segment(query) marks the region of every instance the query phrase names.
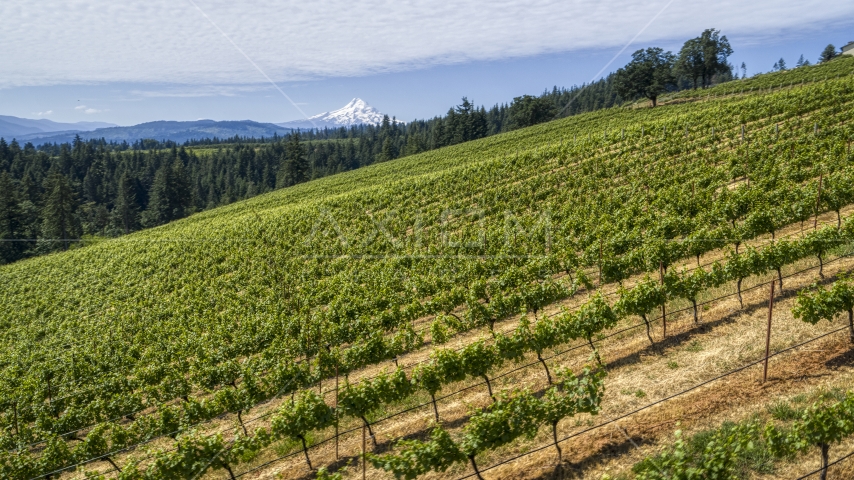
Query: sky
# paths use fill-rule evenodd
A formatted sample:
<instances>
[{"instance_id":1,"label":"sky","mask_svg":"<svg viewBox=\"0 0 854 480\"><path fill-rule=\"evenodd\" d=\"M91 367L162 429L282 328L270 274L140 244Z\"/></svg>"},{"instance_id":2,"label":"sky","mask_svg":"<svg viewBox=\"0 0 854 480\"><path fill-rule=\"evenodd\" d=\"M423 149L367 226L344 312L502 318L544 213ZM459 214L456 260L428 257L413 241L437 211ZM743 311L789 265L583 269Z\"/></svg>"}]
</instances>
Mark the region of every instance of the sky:
<instances>
[{"instance_id":1,"label":"sky","mask_svg":"<svg viewBox=\"0 0 854 480\"><path fill-rule=\"evenodd\" d=\"M280 123L339 108L357 96L381 111L407 121L443 114L463 96L488 106L556 86L570 86L594 80L625 64L634 50L654 45L677 52L684 41L713 26L727 36L735 52L730 61L737 66L744 62L750 75L767 71L782 56L791 67L802 54L812 62L829 42L839 47L854 39L854 2L801 0L690 2L686 0L590 0L394 1L383 0L288 2L273 0L157 0L116 2L108 0L3 0L0 4L0 45L4 46L4 61L0 63L0 114L65 122L101 121L127 125L156 120L251 120Z\"/></svg>"}]
</instances>

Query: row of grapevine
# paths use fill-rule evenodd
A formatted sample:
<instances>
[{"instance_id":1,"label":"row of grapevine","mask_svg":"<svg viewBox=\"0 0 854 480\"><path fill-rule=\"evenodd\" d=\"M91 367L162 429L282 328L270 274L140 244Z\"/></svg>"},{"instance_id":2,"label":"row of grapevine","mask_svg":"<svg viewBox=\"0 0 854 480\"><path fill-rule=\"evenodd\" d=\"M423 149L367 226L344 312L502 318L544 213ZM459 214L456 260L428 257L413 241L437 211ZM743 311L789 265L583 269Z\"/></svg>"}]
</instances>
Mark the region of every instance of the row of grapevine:
<instances>
[{"instance_id":1,"label":"row of grapevine","mask_svg":"<svg viewBox=\"0 0 854 480\"><path fill-rule=\"evenodd\" d=\"M854 344L854 286L848 276L834 282L830 288L824 289L817 287L799 292L796 305L793 311L795 317L813 325L823 320L832 321L839 313L847 313L850 341Z\"/></svg>"},{"instance_id":2,"label":"row of grapevine","mask_svg":"<svg viewBox=\"0 0 854 480\"><path fill-rule=\"evenodd\" d=\"M120 469L118 479L196 478L209 470L226 469L234 479L233 466L252 461L260 451L278 440L288 438L301 441L307 465L312 466L306 443L307 433L334 425L338 416L352 411L353 396L338 409L329 408L317 393L308 390L281 407L272 415L269 428L260 427L251 434L238 434L230 441L225 441L221 434L204 436L191 432L178 438L176 448L158 453L144 469L135 461ZM534 435L542 424L552 425L555 437L559 420L581 413L597 414L602 395L604 371L585 369L582 375L576 376L567 370L558 371L560 385L550 388L541 400L526 391L501 394L492 405L474 415L469 422L461 446L457 447L440 427L433 430L433 444L419 447L430 449L437 445L454 446L433 457L439 464L431 464L428 468L444 469L455 461L470 459L474 466L474 455L505 444L522 435ZM116 441L124 435L119 426L93 431L77 448L69 449L62 441L49 441L38 464L29 464L21 461L0 463L5 478L35 478L41 470L56 471L65 463L78 461L82 458L107 458L122 446ZM396 475L404 469L425 468L424 459L418 459L423 467L404 466L399 457L385 455L372 457L373 462L391 465L398 464L394 469ZM394 388L407 388L405 380Z\"/></svg>"},{"instance_id":3,"label":"row of grapevine","mask_svg":"<svg viewBox=\"0 0 854 480\"><path fill-rule=\"evenodd\" d=\"M820 479L826 480L829 460L829 448L854 434L854 394L850 392L837 402L818 402L803 411L799 418L790 425L769 421L764 424L754 420L717 430L706 439L702 448L688 448L679 430L673 445L660 454L648 457L634 466L633 471L637 480L691 479L734 478L744 474L743 460L748 456L781 459L786 459L818 449L821 458Z\"/></svg>"},{"instance_id":4,"label":"row of grapevine","mask_svg":"<svg viewBox=\"0 0 854 480\"><path fill-rule=\"evenodd\" d=\"M557 371L559 384L548 389L540 398L527 391L516 391L500 395L496 401L484 409L473 414L463 428L460 440L454 441L450 434L440 426L434 427L429 441L405 440L397 443L396 448L400 452L378 455L368 454L368 459L374 466L391 472L399 479L412 479L430 471L443 472L455 463L469 461L478 477L482 479L477 467L476 456L509 443L521 437L533 438L542 426L547 425L551 427L556 449L561 456L561 450L557 442L557 427L560 421L584 413L594 415L598 413L604 389L604 370L591 371L588 367L577 377L568 370Z\"/></svg>"}]
</instances>

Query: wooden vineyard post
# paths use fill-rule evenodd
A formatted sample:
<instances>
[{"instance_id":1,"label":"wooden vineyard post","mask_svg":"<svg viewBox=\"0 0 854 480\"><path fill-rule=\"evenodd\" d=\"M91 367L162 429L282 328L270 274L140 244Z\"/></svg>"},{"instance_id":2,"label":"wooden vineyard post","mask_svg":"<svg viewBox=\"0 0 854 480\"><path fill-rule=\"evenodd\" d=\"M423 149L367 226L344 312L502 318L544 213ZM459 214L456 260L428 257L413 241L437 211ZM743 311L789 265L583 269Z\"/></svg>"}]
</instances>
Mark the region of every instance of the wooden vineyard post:
<instances>
[{"instance_id":1,"label":"wooden vineyard post","mask_svg":"<svg viewBox=\"0 0 854 480\"><path fill-rule=\"evenodd\" d=\"M367 463L366 454L366 427L363 423L362 430L362 443L361 447L362 455L362 479L365 480L366 478L366 461Z\"/></svg>"},{"instance_id":2,"label":"wooden vineyard post","mask_svg":"<svg viewBox=\"0 0 854 480\"><path fill-rule=\"evenodd\" d=\"M823 180L823 171L820 175L815 209L814 230L818 229L817 228L817 219L819 212L820 203L822 186Z\"/></svg>"},{"instance_id":3,"label":"wooden vineyard post","mask_svg":"<svg viewBox=\"0 0 854 480\"><path fill-rule=\"evenodd\" d=\"M599 272L598 279L599 286L601 287L602 283L602 261L603 251L602 240L600 237L599 248L599 255L598 268Z\"/></svg>"},{"instance_id":4,"label":"wooden vineyard post","mask_svg":"<svg viewBox=\"0 0 854 480\"><path fill-rule=\"evenodd\" d=\"M17 399L13 404L14 418L15 436L17 437L19 433L18 423L17 406Z\"/></svg>"},{"instance_id":5,"label":"wooden vineyard post","mask_svg":"<svg viewBox=\"0 0 854 480\"><path fill-rule=\"evenodd\" d=\"M663 334L663 338L667 339L666 338L667 323L666 320L666 298L661 307L662 314ZM660 273L660 283L663 289L664 281L664 273L663 260L660 263L659 275Z\"/></svg>"},{"instance_id":6,"label":"wooden vineyard post","mask_svg":"<svg viewBox=\"0 0 854 480\"><path fill-rule=\"evenodd\" d=\"M773 279L770 287L769 304L768 317L766 337L766 349L764 367L762 384L763 384L767 381L768 365L770 353L770 344L772 321L773 304L774 294L775 281Z\"/></svg>"}]
</instances>

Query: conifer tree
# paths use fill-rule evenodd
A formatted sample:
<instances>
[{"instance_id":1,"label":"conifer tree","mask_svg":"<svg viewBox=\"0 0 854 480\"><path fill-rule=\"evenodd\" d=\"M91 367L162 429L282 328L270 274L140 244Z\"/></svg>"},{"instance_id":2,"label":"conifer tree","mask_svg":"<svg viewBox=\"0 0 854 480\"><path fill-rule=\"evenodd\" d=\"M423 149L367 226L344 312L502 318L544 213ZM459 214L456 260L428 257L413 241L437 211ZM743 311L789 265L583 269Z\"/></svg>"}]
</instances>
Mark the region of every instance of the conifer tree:
<instances>
[{"instance_id":1,"label":"conifer tree","mask_svg":"<svg viewBox=\"0 0 854 480\"><path fill-rule=\"evenodd\" d=\"M176 157L171 167L171 176L169 186L169 195L172 214L169 220L181 218L192 213L191 209L192 203L192 193L190 179L188 174L180 157Z\"/></svg>"},{"instance_id":2,"label":"conifer tree","mask_svg":"<svg viewBox=\"0 0 854 480\"><path fill-rule=\"evenodd\" d=\"M149 193L149 201L147 210L143 213L142 218L143 222L146 227L151 227L163 224L167 222L171 219L171 209L169 197L170 190L168 185L171 181L171 168L163 165L156 173L151 187Z\"/></svg>"},{"instance_id":3,"label":"conifer tree","mask_svg":"<svg viewBox=\"0 0 854 480\"><path fill-rule=\"evenodd\" d=\"M142 214L144 224L149 227L160 225L185 216L192 205L191 186L182 162L180 158L176 158L171 165L163 165L157 172L150 190L148 209Z\"/></svg>"},{"instance_id":4,"label":"conifer tree","mask_svg":"<svg viewBox=\"0 0 854 480\"><path fill-rule=\"evenodd\" d=\"M20 208L17 190L10 176L5 172L0 172L0 264L10 263L20 259L25 248L23 241L23 216ZM3 143L2 147L7 146Z\"/></svg>"},{"instance_id":5,"label":"conifer tree","mask_svg":"<svg viewBox=\"0 0 854 480\"><path fill-rule=\"evenodd\" d=\"M289 186L304 182L308 179L308 172L309 168L305 150L301 142L299 131L291 135L285 147L285 162L280 173L280 181L279 186Z\"/></svg>"},{"instance_id":6,"label":"conifer tree","mask_svg":"<svg viewBox=\"0 0 854 480\"><path fill-rule=\"evenodd\" d=\"M9 147L7 143L4 138L0 138L0 170L4 171L8 169L12 159L10 154Z\"/></svg>"},{"instance_id":7,"label":"conifer tree","mask_svg":"<svg viewBox=\"0 0 854 480\"><path fill-rule=\"evenodd\" d=\"M382 146L382 150L380 156L379 161L387 161L395 158L396 156L394 152L393 146L390 138L386 137L383 142Z\"/></svg>"},{"instance_id":8,"label":"conifer tree","mask_svg":"<svg viewBox=\"0 0 854 480\"><path fill-rule=\"evenodd\" d=\"M54 170L49 176L45 184L45 199L42 211L42 238L54 242L64 250L68 249L70 242L79 239L82 233L79 220L76 215L77 199L70 182L66 176ZM55 246L47 247L52 250L56 248Z\"/></svg>"},{"instance_id":9,"label":"conifer tree","mask_svg":"<svg viewBox=\"0 0 854 480\"><path fill-rule=\"evenodd\" d=\"M125 234L136 229L138 225L139 208L134 190L133 185L127 172L124 172L121 177L118 183L118 189L113 212L113 224Z\"/></svg>"},{"instance_id":10,"label":"conifer tree","mask_svg":"<svg viewBox=\"0 0 854 480\"><path fill-rule=\"evenodd\" d=\"M819 63L823 63L831 60L837 57L840 54L836 51L836 47L832 44L828 44L825 48L821 53L819 57Z\"/></svg>"}]
</instances>

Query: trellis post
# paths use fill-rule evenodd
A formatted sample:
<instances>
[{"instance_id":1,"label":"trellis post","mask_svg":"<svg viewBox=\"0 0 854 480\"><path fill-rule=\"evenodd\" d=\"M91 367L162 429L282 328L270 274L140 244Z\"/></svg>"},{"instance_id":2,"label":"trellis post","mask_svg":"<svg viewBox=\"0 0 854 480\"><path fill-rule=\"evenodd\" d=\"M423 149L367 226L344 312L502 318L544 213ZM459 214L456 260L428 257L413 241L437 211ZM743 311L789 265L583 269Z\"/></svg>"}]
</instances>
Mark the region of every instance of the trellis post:
<instances>
[{"instance_id":1,"label":"trellis post","mask_svg":"<svg viewBox=\"0 0 854 480\"><path fill-rule=\"evenodd\" d=\"M770 344L772 321L773 304L775 281L772 280L770 288L769 303L768 318L766 336L766 348L764 365L763 378L762 383L764 384L767 380L768 366L770 354Z\"/></svg>"}]
</instances>

